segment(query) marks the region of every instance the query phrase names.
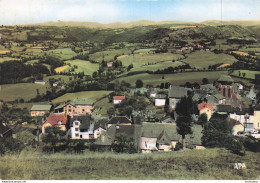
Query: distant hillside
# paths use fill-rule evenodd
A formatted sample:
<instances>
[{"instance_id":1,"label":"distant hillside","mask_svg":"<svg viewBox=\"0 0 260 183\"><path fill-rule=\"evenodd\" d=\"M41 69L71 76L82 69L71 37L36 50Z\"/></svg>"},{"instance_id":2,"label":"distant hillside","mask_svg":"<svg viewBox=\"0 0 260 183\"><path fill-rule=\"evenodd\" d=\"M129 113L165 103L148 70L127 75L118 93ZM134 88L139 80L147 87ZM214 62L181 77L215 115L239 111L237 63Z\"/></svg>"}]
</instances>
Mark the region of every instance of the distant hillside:
<instances>
[{"instance_id":1,"label":"distant hillside","mask_svg":"<svg viewBox=\"0 0 260 183\"><path fill-rule=\"evenodd\" d=\"M126 22L114 22L106 24L102 24L97 22L93 22L75 21L64 21L58 20L60 21L51 21L40 23L35 24L31 24L31 25L36 26L40 25L41 26L61 26L78 27L99 28L130 28L140 26L158 25L175 24L195 24L216 25L234 25L249 26L260 25L260 20L239 20L227 21L213 20L209 20L201 22L197 22L177 21L159 21L141 20Z\"/></svg>"},{"instance_id":2,"label":"distant hillside","mask_svg":"<svg viewBox=\"0 0 260 183\"><path fill-rule=\"evenodd\" d=\"M200 22L201 24L212 25L233 25L248 26L260 25L260 20L235 20L229 21L213 20L208 20L206 21Z\"/></svg>"}]
</instances>

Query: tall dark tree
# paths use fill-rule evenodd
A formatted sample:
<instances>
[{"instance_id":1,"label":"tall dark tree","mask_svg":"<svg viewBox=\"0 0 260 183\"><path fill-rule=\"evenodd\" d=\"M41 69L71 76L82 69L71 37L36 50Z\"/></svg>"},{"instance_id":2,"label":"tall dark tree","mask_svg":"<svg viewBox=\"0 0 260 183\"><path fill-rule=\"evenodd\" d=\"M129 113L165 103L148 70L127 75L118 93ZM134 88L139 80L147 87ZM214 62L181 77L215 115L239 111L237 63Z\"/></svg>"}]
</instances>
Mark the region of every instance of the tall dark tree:
<instances>
[{"instance_id":1,"label":"tall dark tree","mask_svg":"<svg viewBox=\"0 0 260 183\"><path fill-rule=\"evenodd\" d=\"M136 88L142 88L143 86L143 81L139 79L136 81Z\"/></svg>"},{"instance_id":2,"label":"tall dark tree","mask_svg":"<svg viewBox=\"0 0 260 183\"><path fill-rule=\"evenodd\" d=\"M209 82L207 78L203 78L202 81L203 84L208 84Z\"/></svg>"},{"instance_id":3,"label":"tall dark tree","mask_svg":"<svg viewBox=\"0 0 260 183\"><path fill-rule=\"evenodd\" d=\"M185 136L192 133L191 126L191 116L189 115L190 116L185 116L181 115L180 117L179 115L176 121L177 128L177 132L182 136L182 139L183 149L187 148L186 147L186 140Z\"/></svg>"}]
</instances>

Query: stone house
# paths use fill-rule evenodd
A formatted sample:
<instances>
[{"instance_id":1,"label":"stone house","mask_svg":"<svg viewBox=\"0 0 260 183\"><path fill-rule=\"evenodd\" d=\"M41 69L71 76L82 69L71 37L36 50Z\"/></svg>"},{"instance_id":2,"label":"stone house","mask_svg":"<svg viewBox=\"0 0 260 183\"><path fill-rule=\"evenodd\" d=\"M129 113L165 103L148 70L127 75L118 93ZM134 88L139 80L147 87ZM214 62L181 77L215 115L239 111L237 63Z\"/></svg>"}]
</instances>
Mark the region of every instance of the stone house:
<instances>
[{"instance_id":1,"label":"stone house","mask_svg":"<svg viewBox=\"0 0 260 183\"><path fill-rule=\"evenodd\" d=\"M38 116L43 116L49 113L51 109L52 105L33 105L30 111L30 115L33 117Z\"/></svg>"},{"instance_id":2,"label":"stone house","mask_svg":"<svg viewBox=\"0 0 260 183\"><path fill-rule=\"evenodd\" d=\"M63 114L58 114L52 113L54 114L51 114L43 124L42 127L42 131L43 135L45 133L45 129L48 127L59 127L62 131L66 131L68 126L68 120L67 115Z\"/></svg>"}]
</instances>

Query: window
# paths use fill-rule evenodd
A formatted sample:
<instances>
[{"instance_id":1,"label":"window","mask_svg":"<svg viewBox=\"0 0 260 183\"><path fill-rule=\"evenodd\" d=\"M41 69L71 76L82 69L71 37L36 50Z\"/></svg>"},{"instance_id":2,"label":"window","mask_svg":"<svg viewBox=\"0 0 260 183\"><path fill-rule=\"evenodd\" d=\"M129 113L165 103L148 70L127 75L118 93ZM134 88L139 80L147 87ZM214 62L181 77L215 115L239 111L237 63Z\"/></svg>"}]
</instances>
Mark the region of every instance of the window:
<instances>
[{"instance_id":1,"label":"window","mask_svg":"<svg viewBox=\"0 0 260 183\"><path fill-rule=\"evenodd\" d=\"M79 124L79 122L75 122L75 126L78 126Z\"/></svg>"},{"instance_id":2,"label":"window","mask_svg":"<svg viewBox=\"0 0 260 183\"><path fill-rule=\"evenodd\" d=\"M258 126L259 128L259 124L258 122Z\"/></svg>"},{"instance_id":3,"label":"window","mask_svg":"<svg viewBox=\"0 0 260 183\"><path fill-rule=\"evenodd\" d=\"M223 88L223 96L226 96L226 88Z\"/></svg>"},{"instance_id":4,"label":"window","mask_svg":"<svg viewBox=\"0 0 260 183\"><path fill-rule=\"evenodd\" d=\"M79 131L79 128L75 128L75 131Z\"/></svg>"},{"instance_id":5,"label":"window","mask_svg":"<svg viewBox=\"0 0 260 183\"><path fill-rule=\"evenodd\" d=\"M84 110L86 109L82 109L82 112L86 111Z\"/></svg>"},{"instance_id":6,"label":"window","mask_svg":"<svg viewBox=\"0 0 260 183\"><path fill-rule=\"evenodd\" d=\"M228 98L231 98L231 89L228 89Z\"/></svg>"},{"instance_id":7,"label":"window","mask_svg":"<svg viewBox=\"0 0 260 183\"><path fill-rule=\"evenodd\" d=\"M77 133L74 135L77 137L79 137L79 134Z\"/></svg>"},{"instance_id":8,"label":"window","mask_svg":"<svg viewBox=\"0 0 260 183\"><path fill-rule=\"evenodd\" d=\"M71 108L71 106L68 107Z\"/></svg>"},{"instance_id":9,"label":"window","mask_svg":"<svg viewBox=\"0 0 260 183\"><path fill-rule=\"evenodd\" d=\"M69 112L71 112L71 109L69 109Z\"/></svg>"}]
</instances>

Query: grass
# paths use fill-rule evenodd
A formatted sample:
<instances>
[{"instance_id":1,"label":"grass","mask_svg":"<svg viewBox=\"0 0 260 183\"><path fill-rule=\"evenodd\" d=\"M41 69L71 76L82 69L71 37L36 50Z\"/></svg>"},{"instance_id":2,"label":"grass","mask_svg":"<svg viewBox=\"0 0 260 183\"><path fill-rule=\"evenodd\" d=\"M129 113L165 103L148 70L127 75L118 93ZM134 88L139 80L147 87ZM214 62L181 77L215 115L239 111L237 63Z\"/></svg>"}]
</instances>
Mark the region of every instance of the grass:
<instances>
[{"instance_id":1,"label":"grass","mask_svg":"<svg viewBox=\"0 0 260 183\"><path fill-rule=\"evenodd\" d=\"M146 52L154 51L157 49L153 48L150 48L146 49L140 49L133 52L136 54L137 54L140 53L138 54Z\"/></svg>"},{"instance_id":2,"label":"grass","mask_svg":"<svg viewBox=\"0 0 260 183\"><path fill-rule=\"evenodd\" d=\"M51 101L55 104L65 102L69 100L84 98L89 98L95 101L105 96L106 96L112 92L113 91L83 91L81 92L71 93L67 93L62 96L57 98Z\"/></svg>"},{"instance_id":3,"label":"grass","mask_svg":"<svg viewBox=\"0 0 260 183\"><path fill-rule=\"evenodd\" d=\"M19 60L20 59L9 57L2 57L4 58L0 58L0 63L7 61Z\"/></svg>"},{"instance_id":4,"label":"grass","mask_svg":"<svg viewBox=\"0 0 260 183\"><path fill-rule=\"evenodd\" d=\"M255 74L260 74L260 71L257 71L243 70L236 70L230 75L239 76L239 71L240 71L241 75L240 77L243 77L243 73L246 73L245 78L250 79L255 79Z\"/></svg>"},{"instance_id":5,"label":"grass","mask_svg":"<svg viewBox=\"0 0 260 183\"><path fill-rule=\"evenodd\" d=\"M58 49L46 51L46 52L48 55L56 57L62 60L67 60L71 59L75 56L78 55L73 51L70 49L72 48L65 48L61 49ZM33 50L37 50L39 49L35 49Z\"/></svg>"},{"instance_id":6,"label":"grass","mask_svg":"<svg viewBox=\"0 0 260 183\"><path fill-rule=\"evenodd\" d=\"M91 54L89 55L91 60L98 61L96 62L101 62L103 60L103 56L104 56L104 60L107 61L114 60L114 57L117 55L131 54L131 50L126 48L122 49L118 49L103 51L97 52L93 54Z\"/></svg>"},{"instance_id":7,"label":"grass","mask_svg":"<svg viewBox=\"0 0 260 183\"><path fill-rule=\"evenodd\" d=\"M159 85L163 82L169 82L173 85L181 85L186 83L187 82L193 83L194 82L202 83L202 79L204 78L208 78L209 82L212 83L213 83L213 81L217 79L222 75L227 75L227 71L214 71L210 72L188 72L172 74L148 74L146 73L134 75L132 76L122 77L118 79L120 81L125 80L125 81L130 83L132 86L136 86L135 85L136 80L141 79L143 82L145 87L148 83L149 84L155 85L153 86ZM162 77L163 76L166 78L162 79Z\"/></svg>"},{"instance_id":8,"label":"grass","mask_svg":"<svg viewBox=\"0 0 260 183\"><path fill-rule=\"evenodd\" d=\"M67 154L63 153L51 154L43 154L39 151L25 150L19 155L7 155L0 157L0 175L2 180L115 180L173 180L196 180L200 179L207 180L255 180L259 179L259 153L246 152L246 156L240 156L233 154L226 150L222 149L208 149L204 150L195 150L165 153L139 154L116 154L109 152L102 153L98 152L90 152L88 151L83 154ZM235 162L246 163L247 169L236 170L233 168Z\"/></svg>"},{"instance_id":9,"label":"grass","mask_svg":"<svg viewBox=\"0 0 260 183\"><path fill-rule=\"evenodd\" d=\"M65 61L66 64L70 64L73 67L75 65L78 67L76 68L75 68L74 72L70 72L73 73L85 72L83 73L86 75L92 75L93 73L94 72L98 70L99 66L99 64L95 64L88 61L83 60L79 60L77 59L78 60ZM64 72L68 72L68 68L67 70Z\"/></svg>"},{"instance_id":10,"label":"grass","mask_svg":"<svg viewBox=\"0 0 260 183\"><path fill-rule=\"evenodd\" d=\"M201 50L202 51L197 51L187 55L189 57L183 60L182 61L188 64L192 67L196 67L197 69L201 69L205 68L207 69L209 65L214 65L220 63L227 64L231 64L237 61L237 59L235 59L235 57L229 55L223 54L216 54L212 52L203 51Z\"/></svg>"},{"instance_id":11,"label":"grass","mask_svg":"<svg viewBox=\"0 0 260 183\"><path fill-rule=\"evenodd\" d=\"M114 104L113 103L109 103L109 100L107 96L106 98L104 98L100 100L95 103L95 108L100 108L100 111L99 109L98 114L101 114L103 116L108 116L107 111L110 107L114 107Z\"/></svg>"},{"instance_id":12,"label":"grass","mask_svg":"<svg viewBox=\"0 0 260 183\"><path fill-rule=\"evenodd\" d=\"M50 87L49 86L48 84L44 85L42 85L31 83L19 83L17 84L11 84L1 85L0 96L0 100L9 101L13 101L17 99L21 99L21 98L27 101L35 97L36 97L37 93L36 90L39 89L40 94L46 93L46 87Z\"/></svg>"},{"instance_id":13,"label":"grass","mask_svg":"<svg viewBox=\"0 0 260 183\"><path fill-rule=\"evenodd\" d=\"M162 54L144 54L146 55L138 54L132 55L118 59L121 61L122 61L123 66L127 66L131 64L133 64L133 70L137 68L139 68L148 65L148 63L152 63L153 64L158 63L162 63L163 66L165 61L167 64L171 66L171 64L173 65L175 64L171 61L174 60L176 60L182 58L183 58L183 56L178 54L164 53L160 53ZM161 70L160 66L156 65L157 69L156 70L160 68ZM147 66L150 67L151 65ZM167 67L169 67L168 65Z\"/></svg>"}]
</instances>

